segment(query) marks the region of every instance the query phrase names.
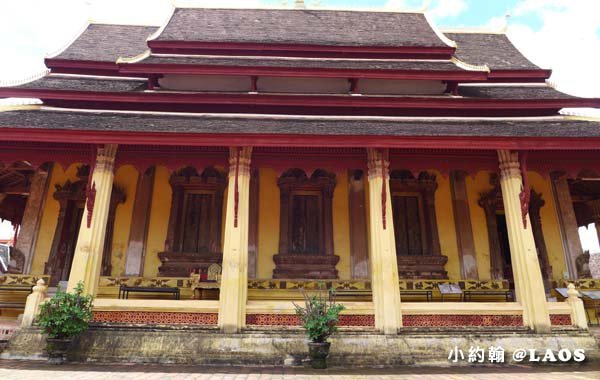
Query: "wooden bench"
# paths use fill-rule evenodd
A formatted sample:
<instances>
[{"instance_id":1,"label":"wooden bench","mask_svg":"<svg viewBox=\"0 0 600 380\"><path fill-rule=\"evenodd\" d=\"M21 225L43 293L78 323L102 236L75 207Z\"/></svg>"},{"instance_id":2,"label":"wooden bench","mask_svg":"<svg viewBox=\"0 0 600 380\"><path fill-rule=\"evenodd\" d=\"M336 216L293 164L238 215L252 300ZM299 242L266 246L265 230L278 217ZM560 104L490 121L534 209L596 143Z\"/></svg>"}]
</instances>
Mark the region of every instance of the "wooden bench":
<instances>
[{"instance_id":1,"label":"wooden bench","mask_svg":"<svg viewBox=\"0 0 600 380\"><path fill-rule=\"evenodd\" d=\"M507 302L514 301L514 295L512 290L464 290L463 293L463 300L466 302L472 301L474 296L504 296Z\"/></svg>"},{"instance_id":2,"label":"wooden bench","mask_svg":"<svg viewBox=\"0 0 600 380\"><path fill-rule=\"evenodd\" d=\"M369 289L336 289L335 292L335 297L341 300L345 300L351 299L348 301L370 301L372 298L372 291Z\"/></svg>"},{"instance_id":3,"label":"wooden bench","mask_svg":"<svg viewBox=\"0 0 600 380\"><path fill-rule=\"evenodd\" d=\"M600 290L594 290L590 289L580 291L580 292L588 320L590 325L600 325ZM591 313L589 313L593 311L596 322L595 324L592 323Z\"/></svg>"},{"instance_id":4,"label":"wooden bench","mask_svg":"<svg viewBox=\"0 0 600 380\"><path fill-rule=\"evenodd\" d=\"M175 300L180 300L180 289L176 287L141 287L121 285L119 288L119 299L128 299L130 292L145 293L163 293L172 294Z\"/></svg>"},{"instance_id":5,"label":"wooden bench","mask_svg":"<svg viewBox=\"0 0 600 380\"><path fill-rule=\"evenodd\" d=\"M426 302L431 302L433 298L433 291L431 290L400 290L400 297L407 296L421 296L419 297L425 296L426 300Z\"/></svg>"},{"instance_id":6,"label":"wooden bench","mask_svg":"<svg viewBox=\"0 0 600 380\"><path fill-rule=\"evenodd\" d=\"M33 289L33 286L1 286L0 284L0 292L1 290L14 291L25 291L29 293L31 293Z\"/></svg>"}]
</instances>

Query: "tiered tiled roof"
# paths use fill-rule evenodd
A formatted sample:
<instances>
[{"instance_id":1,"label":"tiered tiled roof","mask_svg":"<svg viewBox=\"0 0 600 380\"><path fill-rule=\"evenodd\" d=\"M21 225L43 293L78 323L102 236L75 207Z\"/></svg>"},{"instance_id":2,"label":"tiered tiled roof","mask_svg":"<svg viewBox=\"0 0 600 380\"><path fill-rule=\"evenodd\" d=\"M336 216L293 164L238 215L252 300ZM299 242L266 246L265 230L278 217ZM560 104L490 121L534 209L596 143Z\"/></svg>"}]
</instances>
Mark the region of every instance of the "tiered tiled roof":
<instances>
[{"instance_id":1,"label":"tiered tiled roof","mask_svg":"<svg viewBox=\"0 0 600 380\"><path fill-rule=\"evenodd\" d=\"M16 86L0 88L0 97L34 97L51 107L106 110L100 113L81 113L73 111L21 111L0 114L0 124L26 128L28 124L42 128L52 128L52 122L64 129L149 131L186 131L196 133L294 133L423 135L524 136L528 134L560 137L573 133L579 136L596 136L586 128L586 122L563 121L550 123L529 121L525 124L480 121L481 117L557 115L563 107L600 107L600 100L579 98L562 93L542 82L551 74L527 60L504 34L455 32L442 34L429 24L423 13L371 12L315 10L177 8L163 27L91 24L64 50L45 62L52 72L46 77ZM262 92L262 77L295 78L336 78L338 88L348 88L338 93ZM279 120L244 118L244 114L316 115L390 117L455 116L478 119L472 126L466 121L401 121L338 122L324 119L305 122L292 116ZM161 88L161 81L168 76L185 82L224 78L246 84L227 91L199 90L192 86ZM393 80L400 80L415 93L383 91L377 94L374 88L399 82ZM111 110L162 112L166 115L112 114ZM238 114L230 119L205 117L205 113ZM189 112L197 116L167 115L170 112ZM361 83L369 83L369 91L361 92Z\"/></svg>"},{"instance_id":2,"label":"tiered tiled roof","mask_svg":"<svg viewBox=\"0 0 600 380\"><path fill-rule=\"evenodd\" d=\"M38 111L10 111L0 113L0 132L3 127L16 128L38 128L52 130L69 130L113 132L156 132L172 134L182 133L201 134L222 134L251 135L261 134L270 135L329 135L364 136L368 135L383 136L434 136L525 137L529 136L544 137L600 137L600 128L595 127L597 122L561 118L519 119L479 120L475 123L468 118L456 119L424 118L394 118L377 120L373 118L350 118L275 116L213 115L92 112L42 110Z\"/></svg>"}]
</instances>

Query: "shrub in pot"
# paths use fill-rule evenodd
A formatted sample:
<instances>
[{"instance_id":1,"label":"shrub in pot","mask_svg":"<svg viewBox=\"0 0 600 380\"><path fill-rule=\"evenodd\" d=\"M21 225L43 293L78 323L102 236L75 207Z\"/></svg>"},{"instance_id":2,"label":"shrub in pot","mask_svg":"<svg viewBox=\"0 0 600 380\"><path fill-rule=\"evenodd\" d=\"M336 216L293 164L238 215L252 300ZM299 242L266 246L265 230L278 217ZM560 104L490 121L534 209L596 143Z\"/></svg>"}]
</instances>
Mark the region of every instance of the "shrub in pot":
<instances>
[{"instance_id":1,"label":"shrub in pot","mask_svg":"<svg viewBox=\"0 0 600 380\"><path fill-rule=\"evenodd\" d=\"M343 305L336 303L334 290L332 287L325 296L322 291L315 295L309 295L304 292L304 307L298 305L294 303L294 306L309 339L309 356L311 360L311 366L316 369L323 369L327 367L326 359L329 353L330 345L328 338L337 331L337 325L339 321L339 313L345 309Z\"/></svg>"},{"instance_id":2,"label":"shrub in pot","mask_svg":"<svg viewBox=\"0 0 600 380\"><path fill-rule=\"evenodd\" d=\"M38 318L38 323L47 335L47 349L49 356L49 362L59 364L65 362L65 356L71 344L73 338L86 331L93 316L93 297L88 295L83 295L83 286L80 281L75 288L73 293L68 293L63 291L59 288L55 296L40 305L40 312Z\"/></svg>"}]
</instances>

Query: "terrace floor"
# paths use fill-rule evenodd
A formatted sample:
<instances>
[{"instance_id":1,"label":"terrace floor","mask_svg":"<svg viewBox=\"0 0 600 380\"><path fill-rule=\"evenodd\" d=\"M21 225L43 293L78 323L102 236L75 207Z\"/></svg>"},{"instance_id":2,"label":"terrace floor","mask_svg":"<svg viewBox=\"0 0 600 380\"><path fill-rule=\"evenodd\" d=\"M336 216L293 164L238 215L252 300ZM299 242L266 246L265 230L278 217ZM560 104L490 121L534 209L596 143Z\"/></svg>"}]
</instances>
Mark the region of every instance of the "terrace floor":
<instances>
[{"instance_id":1,"label":"terrace floor","mask_svg":"<svg viewBox=\"0 0 600 380\"><path fill-rule=\"evenodd\" d=\"M55 366L42 362L20 361L0 361L0 378L4 380L74 379L83 380L100 379L104 380L115 379L123 380L130 379L151 380L158 379L218 379L229 380L246 379L251 380L324 379L339 380L362 379L398 379L421 380L425 379L478 380L494 379L511 380L535 379L544 380L568 380L600 379L600 365L592 364L573 366L540 365L535 367L525 366L483 366L434 368L410 367L387 369L330 369L319 371L306 368L259 367L213 367L170 365L128 365L70 364Z\"/></svg>"}]
</instances>

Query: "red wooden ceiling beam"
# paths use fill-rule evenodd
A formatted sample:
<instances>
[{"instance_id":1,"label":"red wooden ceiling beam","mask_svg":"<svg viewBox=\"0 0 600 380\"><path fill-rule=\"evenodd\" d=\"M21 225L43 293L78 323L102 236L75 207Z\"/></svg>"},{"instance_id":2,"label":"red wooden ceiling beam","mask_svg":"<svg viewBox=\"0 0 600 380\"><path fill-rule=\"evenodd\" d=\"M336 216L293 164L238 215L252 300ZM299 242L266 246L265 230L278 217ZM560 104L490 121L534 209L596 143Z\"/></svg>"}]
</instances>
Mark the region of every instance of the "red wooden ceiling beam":
<instances>
[{"instance_id":1,"label":"red wooden ceiling beam","mask_svg":"<svg viewBox=\"0 0 600 380\"><path fill-rule=\"evenodd\" d=\"M198 65L184 64L147 64L141 63L119 64L119 71L123 74L149 75L154 74L205 75L267 76L286 77L352 78L372 78L385 79L414 80L444 80L473 81L487 81L488 73L484 71L450 70L385 70L363 69L348 69L272 67L265 67L255 66L251 67Z\"/></svg>"},{"instance_id":2,"label":"red wooden ceiling beam","mask_svg":"<svg viewBox=\"0 0 600 380\"><path fill-rule=\"evenodd\" d=\"M336 57L359 58L375 57L396 58L414 58L449 59L456 52L454 47L422 47L400 46L334 46L287 44L228 43L217 42L152 40L147 43L153 53L206 54L263 56L267 55L309 57Z\"/></svg>"}]
</instances>

